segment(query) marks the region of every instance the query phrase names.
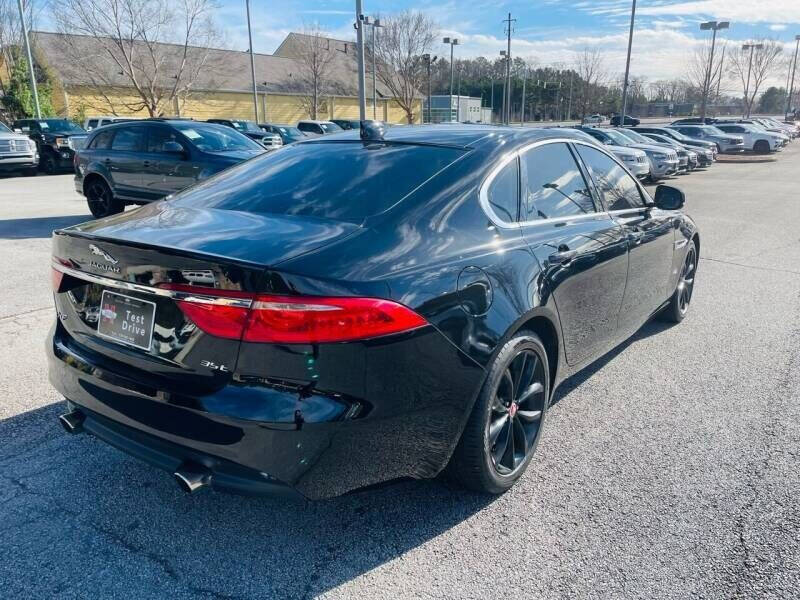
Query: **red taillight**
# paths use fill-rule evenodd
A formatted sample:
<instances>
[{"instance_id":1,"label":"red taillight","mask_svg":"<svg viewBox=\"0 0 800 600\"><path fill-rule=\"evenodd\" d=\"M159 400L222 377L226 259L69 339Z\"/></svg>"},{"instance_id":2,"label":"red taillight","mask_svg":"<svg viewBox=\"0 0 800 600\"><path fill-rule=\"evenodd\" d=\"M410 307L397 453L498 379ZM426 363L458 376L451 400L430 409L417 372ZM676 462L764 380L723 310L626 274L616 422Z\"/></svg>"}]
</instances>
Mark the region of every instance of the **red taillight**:
<instances>
[{"instance_id":1,"label":"red taillight","mask_svg":"<svg viewBox=\"0 0 800 600\"><path fill-rule=\"evenodd\" d=\"M191 300L178 300L177 303L182 312L203 331L214 336L231 339L241 339L243 330L247 320L248 308L199 303Z\"/></svg>"},{"instance_id":2,"label":"red taillight","mask_svg":"<svg viewBox=\"0 0 800 600\"><path fill-rule=\"evenodd\" d=\"M425 319L404 306L385 299L344 297L313 297L261 295L192 286L166 284L162 287L197 294L196 298L186 297L176 301L183 313L202 330L214 336L251 342L298 344L342 342L376 337L410 330L426 325ZM218 300L250 300L250 307L228 305L202 299L206 296Z\"/></svg>"},{"instance_id":3,"label":"red taillight","mask_svg":"<svg viewBox=\"0 0 800 600\"><path fill-rule=\"evenodd\" d=\"M250 342L291 343L326 343L348 341L376 337L410 330L426 325L426 320L406 307L388 300L365 298L335 297L290 297L259 295L254 301L243 339Z\"/></svg>"},{"instance_id":4,"label":"red taillight","mask_svg":"<svg viewBox=\"0 0 800 600\"><path fill-rule=\"evenodd\" d=\"M51 267L51 278L52 288L55 293L59 291L64 274L60 271L53 267Z\"/></svg>"}]
</instances>

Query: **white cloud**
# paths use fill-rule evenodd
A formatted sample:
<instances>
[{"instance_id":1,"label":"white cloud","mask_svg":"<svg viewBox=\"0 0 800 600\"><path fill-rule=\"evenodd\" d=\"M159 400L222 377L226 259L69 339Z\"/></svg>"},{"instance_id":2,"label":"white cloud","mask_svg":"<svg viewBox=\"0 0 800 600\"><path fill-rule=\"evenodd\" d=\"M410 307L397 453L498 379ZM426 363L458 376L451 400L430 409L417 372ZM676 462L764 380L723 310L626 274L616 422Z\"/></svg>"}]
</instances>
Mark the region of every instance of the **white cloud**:
<instances>
[{"instance_id":1,"label":"white cloud","mask_svg":"<svg viewBox=\"0 0 800 600\"><path fill-rule=\"evenodd\" d=\"M785 24L773 24L769 26L769 29L773 31L783 31L787 29L787 25Z\"/></svg>"},{"instance_id":2,"label":"white cloud","mask_svg":"<svg viewBox=\"0 0 800 600\"><path fill-rule=\"evenodd\" d=\"M646 16L677 16L703 18L714 18L752 24L773 21L778 14L783 21L791 23L800 23L800 2L793 0L690 0L665 2L637 7L637 15ZM581 10L596 15L618 15L630 13L630 2L626 0L601 0L593 3L582 2Z\"/></svg>"}]
</instances>

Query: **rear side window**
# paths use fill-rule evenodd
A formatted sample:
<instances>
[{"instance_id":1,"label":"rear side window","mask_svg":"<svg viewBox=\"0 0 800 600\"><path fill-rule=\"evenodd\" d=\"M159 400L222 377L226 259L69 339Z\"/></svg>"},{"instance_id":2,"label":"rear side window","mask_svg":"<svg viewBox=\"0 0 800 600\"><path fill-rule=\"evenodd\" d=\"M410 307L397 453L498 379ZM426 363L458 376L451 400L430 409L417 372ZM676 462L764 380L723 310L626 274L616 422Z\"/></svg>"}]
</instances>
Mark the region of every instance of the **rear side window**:
<instances>
[{"instance_id":1,"label":"rear side window","mask_svg":"<svg viewBox=\"0 0 800 600\"><path fill-rule=\"evenodd\" d=\"M114 132L110 130L102 131L97 133L90 144L90 148L95 149L108 149L110 142Z\"/></svg>"},{"instance_id":2,"label":"rear side window","mask_svg":"<svg viewBox=\"0 0 800 600\"><path fill-rule=\"evenodd\" d=\"M634 179L615 161L597 149L582 145L578 145L578 151L585 164L590 171L600 193L603 197L608 211L613 211L644 207L644 201L638 186Z\"/></svg>"},{"instance_id":3,"label":"rear side window","mask_svg":"<svg viewBox=\"0 0 800 600\"><path fill-rule=\"evenodd\" d=\"M511 223L518 221L519 173L518 159L514 158L494 177L487 190L487 200L493 212L503 221Z\"/></svg>"},{"instance_id":4,"label":"rear side window","mask_svg":"<svg viewBox=\"0 0 800 600\"><path fill-rule=\"evenodd\" d=\"M115 151L142 151L144 144L144 137L145 129L142 127L125 127L116 130L111 146L111 149Z\"/></svg>"},{"instance_id":5,"label":"rear side window","mask_svg":"<svg viewBox=\"0 0 800 600\"><path fill-rule=\"evenodd\" d=\"M96 119L90 119L87 124L87 130L95 129L98 125L98 120Z\"/></svg>"},{"instance_id":6,"label":"rear side window","mask_svg":"<svg viewBox=\"0 0 800 600\"><path fill-rule=\"evenodd\" d=\"M172 202L182 206L289 215L302 215L360 223L365 218L384 211L399 201L421 184L464 154L461 149L403 144L365 144L356 141L332 143L306 143L287 146L280 151L267 154L232 168L200 185L192 187Z\"/></svg>"},{"instance_id":7,"label":"rear side window","mask_svg":"<svg viewBox=\"0 0 800 600\"><path fill-rule=\"evenodd\" d=\"M523 155L523 162L525 175L523 190L523 221L575 216L595 212L595 208L590 189L581 172L569 148L563 143L552 143L532 149Z\"/></svg>"}]
</instances>

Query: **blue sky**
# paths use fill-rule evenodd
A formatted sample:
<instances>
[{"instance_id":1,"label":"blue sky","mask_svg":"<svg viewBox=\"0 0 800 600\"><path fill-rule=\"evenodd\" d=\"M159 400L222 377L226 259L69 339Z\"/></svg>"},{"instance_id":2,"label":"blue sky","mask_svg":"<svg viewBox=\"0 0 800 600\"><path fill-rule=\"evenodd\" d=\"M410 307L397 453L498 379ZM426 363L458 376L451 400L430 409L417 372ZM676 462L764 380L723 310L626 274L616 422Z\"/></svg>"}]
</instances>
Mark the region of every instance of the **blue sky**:
<instances>
[{"instance_id":1,"label":"blue sky","mask_svg":"<svg viewBox=\"0 0 800 600\"><path fill-rule=\"evenodd\" d=\"M606 56L607 69L614 74L623 72L631 0L363 0L365 14L389 14L407 9L425 12L439 24L443 35L457 36L463 44L456 49L460 56L496 56L505 46L502 21L510 11L516 20L512 53L540 65L567 65L574 60L574 52L586 47L599 48ZM757 37L772 37L786 42L794 50L794 35L800 33L800 0L638 0L632 71L651 80L682 75L690 52L707 36L699 31L699 22L712 19L731 21L732 25L723 37L735 44ZM340 38L353 38L354 0L251 0L255 50L271 54L288 32L301 30L305 24L319 23L330 34ZM245 0L220 0L218 14L229 48L247 49ZM446 53L444 45L436 44L432 53ZM46 13L42 24L48 29Z\"/></svg>"},{"instance_id":2,"label":"blue sky","mask_svg":"<svg viewBox=\"0 0 800 600\"><path fill-rule=\"evenodd\" d=\"M573 60L574 52L588 46L600 48L607 56L608 67L612 72L623 71L631 0L529 0L525 1L481 0L364 0L365 14L384 14L409 9L425 12L440 24L443 35L457 35L464 43L456 50L463 56L496 56L504 46L502 21L509 11L517 19L512 53L530 58L538 64L565 64ZM685 59L703 37L697 25L702 21L712 19L732 21L732 27L725 35L733 44L763 35L790 42L800 31L800 0L638 0L632 72L653 79L681 75L685 69ZM305 24L317 22L336 37L353 37L354 0L251 0L254 29L254 44L257 51L272 52L288 31L301 29ZM219 17L226 30L229 46L245 49L247 41L244 23L244 0L222 0ZM446 51L442 45L433 49L434 53Z\"/></svg>"}]
</instances>

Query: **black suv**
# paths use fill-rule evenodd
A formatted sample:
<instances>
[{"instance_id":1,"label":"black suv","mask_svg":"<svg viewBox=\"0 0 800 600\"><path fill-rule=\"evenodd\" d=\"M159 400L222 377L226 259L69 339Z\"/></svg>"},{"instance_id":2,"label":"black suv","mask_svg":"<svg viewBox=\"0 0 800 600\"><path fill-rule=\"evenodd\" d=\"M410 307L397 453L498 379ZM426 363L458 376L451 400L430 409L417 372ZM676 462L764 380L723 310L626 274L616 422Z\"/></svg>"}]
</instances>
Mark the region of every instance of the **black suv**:
<instances>
[{"instance_id":1,"label":"black suv","mask_svg":"<svg viewBox=\"0 0 800 600\"><path fill-rule=\"evenodd\" d=\"M340 127L344 130L349 130L353 129L360 130L360 120L344 119L331 119L331 121Z\"/></svg>"},{"instance_id":2,"label":"black suv","mask_svg":"<svg viewBox=\"0 0 800 600\"><path fill-rule=\"evenodd\" d=\"M627 126L637 126L640 124L640 120L625 114L624 125ZM610 120L610 125L615 126L620 126L621 119L620 115L613 115Z\"/></svg>"},{"instance_id":3,"label":"black suv","mask_svg":"<svg viewBox=\"0 0 800 600\"><path fill-rule=\"evenodd\" d=\"M40 158L39 163L40 168L50 175L62 170L68 170L72 168L75 151L81 146L86 136L86 131L79 125L67 119L55 118L45 119L22 119L14 121L13 128L29 136L36 144Z\"/></svg>"},{"instance_id":4,"label":"black suv","mask_svg":"<svg viewBox=\"0 0 800 600\"><path fill-rule=\"evenodd\" d=\"M221 125L183 120L162 120L154 119L108 125L91 132L84 147L79 151L75 166L75 190L86 196L90 211L98 218L121 212L127 204L141 204L156 200L185 188L231 166L265 152L264 148L246 136Z\"/></svg>"},{"instance_id":5,"label":"black suv","mask_svg":"<svg viewBox=\"0 0 800 600\"><path fill-rule=\"evenodd\" d=\"M262 145L268 149L274 149L283 145L282 137L278 135L272 135L261 128L257 123L248 120L234 119L208 119L207 123L214 123L231 127Z\"/></svg>"}]
</instances>

